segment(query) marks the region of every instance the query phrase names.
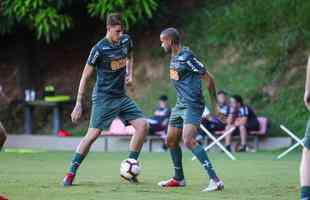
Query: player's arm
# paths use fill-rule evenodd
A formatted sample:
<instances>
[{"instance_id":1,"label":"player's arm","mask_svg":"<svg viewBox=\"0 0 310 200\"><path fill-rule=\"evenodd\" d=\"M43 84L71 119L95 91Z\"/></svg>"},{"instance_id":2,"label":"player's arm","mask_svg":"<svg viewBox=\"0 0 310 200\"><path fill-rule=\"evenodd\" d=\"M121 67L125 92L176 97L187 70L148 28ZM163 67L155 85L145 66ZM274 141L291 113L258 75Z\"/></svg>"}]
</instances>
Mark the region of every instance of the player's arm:
<instances>
[{"instance_id":1,"label":"player's arm","mask_svg":"<svg viewBox=\"0 0 310 200\"><path fill-rule=\"evenodd\" d=\"M213 113L214 114L216 115L217 110L216 107L216 89L214 79L211 73L207 71L203 64L194 56L190 56L187 62L188 65L194 73L197 73L202 76L202 79L206 82L209 93L210 99L211 104Z\"/></svg>"},{"instance_id":2,"label":"player's arm","mask_svg":"<svg viewBox=\"0 0 310 200\"><path fill-rule=\"evenodd\" d=\"M247 122L248 118L246 117L240 117L238 118L237 118L234 124L236 125L234 126L245 126Z\"/></svg>"},{"instance_id":3,"label":"player's arm","mask_svg":"<svg viewBox=\"0 0 310 200\"><path fill-rule=\"evenodd\" d=\"M208 89L210 100L212 108L213 113L216 114L217 110L216 108L217 108L216 90L214 79L212 75L213 74L210 74L207 70L204 75L202 77L206 84Z\"/></svg>"},{"instance_id":4,"label":"player's arm","mask_svg":"<svg viewBox=\"0 0 310 200\"><path fill-rule=\"evenodd\" d=\"M304 100L305 104L309 111L310 111L310 57L309 55L307 66L307 73L306 78L305 89Z\"/></svg>"},{"instance_id":5,"label":"player's arm","mask_svg":"<svg viewBox=\"0 0 310 200\"><path fill-rule=\"evenodd\" d=\"M234 117L233 114L229 114L227 118L227 124L229 125L233 125L234 121Z\"/></svg>"},{"instance_id":6,"label":"player's arm","mask_svg":"<svg viewBox=\"0 0 310 200\"><path fill-rule=\"evenodd\" d=\"M73 111L71 115L72 122L76 123L80 118L82 114L82 108L84 96L86 86L87 82L93 73L94 67L88 64L86 64L83 71L82 76L79 85L79 87L76 102L76 104Z\"/></svg>"},{"instance_id":7,"label":"player's arm","mask_svg":"<svg viewBox=\"0 0 310 200\"><path fill-rule=\"evenodd\" d=\"M126 84L128 85L132 84L133 78L133 53L131 52L129 56L126 60Z\"/></svg>"}]
</instances>

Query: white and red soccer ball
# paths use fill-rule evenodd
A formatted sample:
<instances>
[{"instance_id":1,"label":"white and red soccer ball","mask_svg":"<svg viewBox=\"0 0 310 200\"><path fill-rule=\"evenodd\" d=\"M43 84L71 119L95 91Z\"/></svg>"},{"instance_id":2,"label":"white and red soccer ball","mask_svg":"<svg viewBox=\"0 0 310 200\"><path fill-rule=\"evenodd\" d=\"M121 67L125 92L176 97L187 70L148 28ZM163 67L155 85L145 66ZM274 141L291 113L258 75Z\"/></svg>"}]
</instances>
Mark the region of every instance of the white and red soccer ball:
<instances>
[{"instance_id":1,"label":"white and red soccer ball","mask_svg":"<svg viewBox=\"0 0 310 200\"><path fill-rule=\"evenodd\" d=\"M121 162L120 171L120 175L124 178L128 180L130 180L136 177L140 174L140 171L141 169L138 161L134 159L126 159Z\"/></svg>"}]
</instances>

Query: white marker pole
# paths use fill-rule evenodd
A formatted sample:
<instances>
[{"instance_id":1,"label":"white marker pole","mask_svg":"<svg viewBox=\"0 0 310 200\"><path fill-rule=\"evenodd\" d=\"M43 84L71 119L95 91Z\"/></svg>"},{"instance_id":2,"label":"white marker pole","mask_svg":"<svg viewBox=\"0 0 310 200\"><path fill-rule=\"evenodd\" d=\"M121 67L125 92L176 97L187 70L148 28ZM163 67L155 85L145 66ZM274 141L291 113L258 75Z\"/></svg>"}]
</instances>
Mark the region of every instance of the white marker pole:
<instances>
[{"instance_id":1,"label":"white marker pole","mask_svg":"<svg viewBox=\"0 0 310 200\"><path fill-rule=\"evenodd\" d=\"M289 148L278 156L277 155L277 160L281 159L283 157L293 150L300 145L302 145L304 148L303 140L301 140L293 133L283 125L280 125L280 128L293 138L296 142L296 143Z\"/></svg>"},{"instance_id":2,"label":"white marker pole","mask_svg":"<svg viewBox=\"0 0 310 200\"><path fill-rule=\"evenodd\" d=\"M206 151L216 144L217 145L225 152L227 156L233 160L237 160L236 159L220 142L221 138L222 139L227 135L232 132L236 128L232 128L225 132L222 136L217 139L202 125L200 125L200 127L213 141L210 145L205 148ZM192 160L195 160L196 158L197 157L193 157Z\"/></svg>"}]
</instances>

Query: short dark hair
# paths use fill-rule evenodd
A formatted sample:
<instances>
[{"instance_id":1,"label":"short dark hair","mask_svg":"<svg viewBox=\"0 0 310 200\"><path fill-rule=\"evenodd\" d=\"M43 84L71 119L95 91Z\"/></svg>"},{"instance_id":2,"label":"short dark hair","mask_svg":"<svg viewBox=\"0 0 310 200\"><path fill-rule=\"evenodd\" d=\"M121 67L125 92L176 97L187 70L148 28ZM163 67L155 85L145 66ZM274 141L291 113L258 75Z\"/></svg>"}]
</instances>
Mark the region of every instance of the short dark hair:
<instances>
[{"instance_id":1,"label":"short dark hair","mask_svg":"<svg viewBox=\"0 0 310 200\"><path fill-rule=\"evenodd\" d=\"M234 100L242 105L243 105L243 100L241 96L239 95L233 95L231 98L235 99Z\"/></svg>"},{"instance_id":2,"label":"short dark hair","mask_svg":"<svg viewBox=\"0 0 310 200\"><path fill-rule=\"evenodd\" d=\"M177 45L180 44L180 34L176 28L170 27L171 28L167 28L162 31L160 35L168 36L171 39L172 43Z\"/></svg>"},{"instance_id":3,"label":"short dark hair","mask_svg":"<svg viewBox=\"0 0 310 200\"><path fill-rule=\"evenodd\" d=\"M106 22L107 27L108 25L112 26L119 25L123 26L123 18L121 13L112 13L108 14Z\"/></svg>"},{"instance_id":4,"label":"short dark hair","mask_svg":"<svg viewBox=\"0 0 310 200\"><path fill-rule=\"evenodd\" d=\"M217 93L217 95L224 94L222 95L227 95L227 93L225 91L221 90L220 89Z\"/></svg>"},{"instance_id":5,"label":"short dark hair","mask_svg":"<svg viewBox=\"0 0 310 200\"><path fill-rule=\"evenodd\" d=\"M167 101L168 99L169 98L165 95L161 95L159 98L159 100L163 101Z\"/></svg>"}]
</instances>

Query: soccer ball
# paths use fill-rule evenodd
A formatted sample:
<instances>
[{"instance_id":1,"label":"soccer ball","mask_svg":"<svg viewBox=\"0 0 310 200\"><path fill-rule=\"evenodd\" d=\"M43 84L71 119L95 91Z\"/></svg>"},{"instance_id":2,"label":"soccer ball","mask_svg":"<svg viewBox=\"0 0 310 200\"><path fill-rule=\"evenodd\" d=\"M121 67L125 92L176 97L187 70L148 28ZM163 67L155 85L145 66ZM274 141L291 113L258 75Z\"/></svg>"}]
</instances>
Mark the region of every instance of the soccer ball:
<instances>
[{"instance_id":1,"label":"soccer ball","mask_svg":"<svg viewBox=\"0 0 310 200\"><path fill-rule=\"evenodd\" d=\"M130 180L138 176L140 172L141 169L138 161L134 159L126 159L121 162L120 171L120 173L121 177L126 178L124 179Z\"/></svg>"}]
</instances>

